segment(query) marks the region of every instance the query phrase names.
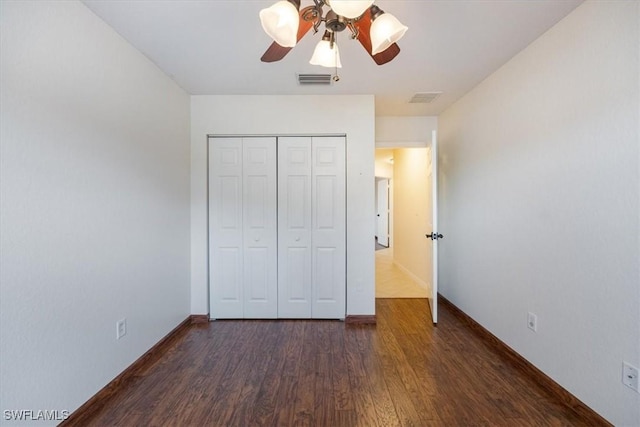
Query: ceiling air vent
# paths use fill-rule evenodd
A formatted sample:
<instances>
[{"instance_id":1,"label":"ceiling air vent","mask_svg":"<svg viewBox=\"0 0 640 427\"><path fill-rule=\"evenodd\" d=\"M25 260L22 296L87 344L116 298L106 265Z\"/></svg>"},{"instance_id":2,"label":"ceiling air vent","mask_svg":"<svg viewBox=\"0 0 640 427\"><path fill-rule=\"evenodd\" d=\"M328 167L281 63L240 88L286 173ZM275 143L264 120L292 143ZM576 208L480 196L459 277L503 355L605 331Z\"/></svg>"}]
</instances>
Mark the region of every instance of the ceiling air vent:
<instances>
[{"instance_id":1,"label":"ceiling air vent","mask_svg":"<svg viewBox=\"0 0 640 427\"><path fill-rule=\"evenodd\" d=\"M299 85L330 85L332 80L331 74L298 74L297 76Z\"/></svg>"},{"instance_id":2,"label":"ceiling air vent","mask_svg":"<svg viewBox=\"0 0 640 427\"><path fill-rule=\"evenodd\" d=\"M424 92L420 93L417 93L413 96L409 102L412 103L422 103L426 104L434 102L442 93L443 92Z\"/></svg>"}]
</instances>

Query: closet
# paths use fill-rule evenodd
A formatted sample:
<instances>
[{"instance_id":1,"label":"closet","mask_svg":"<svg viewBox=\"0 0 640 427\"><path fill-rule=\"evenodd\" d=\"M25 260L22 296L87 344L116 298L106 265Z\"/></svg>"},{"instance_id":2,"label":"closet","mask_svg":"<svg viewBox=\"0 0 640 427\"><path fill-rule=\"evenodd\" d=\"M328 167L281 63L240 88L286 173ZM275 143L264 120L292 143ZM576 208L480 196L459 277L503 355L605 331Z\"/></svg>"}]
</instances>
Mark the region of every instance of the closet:
<instances>
[{"instance_id":1,"label":"closet","mask_svg":"<svg viewBox=\"0 0 640 427\"><path fill-rule=\"evenodd\" d=\"M210 315L212 319L235 318L345 318L346 270L346 165L344 136L288 136L280 137L209 137L209 259Z\"/></svg>"}]
</instances>

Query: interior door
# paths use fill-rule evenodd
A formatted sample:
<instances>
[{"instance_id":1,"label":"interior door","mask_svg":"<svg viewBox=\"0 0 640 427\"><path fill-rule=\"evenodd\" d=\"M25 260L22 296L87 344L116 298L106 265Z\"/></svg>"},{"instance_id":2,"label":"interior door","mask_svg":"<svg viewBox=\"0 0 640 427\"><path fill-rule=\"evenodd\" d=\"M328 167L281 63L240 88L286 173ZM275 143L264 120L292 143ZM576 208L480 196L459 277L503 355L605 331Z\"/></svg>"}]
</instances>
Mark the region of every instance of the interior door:
<instances>
[{"instance_id":1,"label":"interior door","mask_svg":"<svg viewBox=\"0 0 640 427\"><path fill-rule=\"evenodd\" d=\"M276 137L243 138L243 249L244 253L243 268L243 318L276 318L278 314L277 309L277 210L276 187Z\"/></svg>"},{"instance_id":2,"label":"interior door","mask_svg":"<svg viewBox=\"0 0 640 427\"><path fill-rule=\"evenodd\" d=\"M345 137L279 137L278 142L278 318L344 318L346 303L346 205Z\"/></svg>"},{"instance_id":3,"label":"interior door","mask_svg":"<svg viewBox=\"0 0 640 427\"><path fill-rule=\"evenodd\" d=\"M311 241L312 235L311 226L312 180L311 173L312 157L310 137L279 137L278 142L278 318L311 318L311 287L312 273L311 269L312 253Z\"/></svg>"},{"instance_id":4,"label":"interior door","mask_svg":"<svg viewBox=\"0 0 640 427\"><path fill-rule=\"evenodd\" d=\"M429 300L433 324L437 324L438 316L438 241L443 237L438 230L438 156L437 133L434 129L432 133L431 156L431 170L432 198L431 202L432 210L432 231L431 235L427 235L432 241L432 282L431 293Z\"/></svg>"},{"instance_id":5,"label":"interior door","mask_svg":"<svg viewBox=\"0 0 640 427\"><path fill-rule=\"evenodd\" d=\"M378 244L388 247L389 245L389 179L378 179L377 182L377 232Z\"/></svg>"},{"instance_id":6,"label":"interior door","mask_svg":"<svg viewBox=\"0 0 640 427\"><path fill-rule=\"evenodd\" d=\"M243 318L243 312L243 208L242 138L214 138L209 140L209 196L210 200L209 211L209 232L210 318Z\"/></svg>"},{"instance_id":7,"label":"interior door","mask_svg":"<svg viewBox=\"0 0 640 427\"><path fill-rule=\"evenodd\" d=\"M230 318L277 318L277 262L276 139L272 137L257 138L210 138L209 143L209 232L210 316L215 319Z\"/></svg>"},{"instance_id":8,"label":"interior door","mask_svg":"<svg viewBox=\"0 0 640 427\"><path fill-rule=\"evenodd\" d=\"M312 318L344 318L346 309L346 204L345 137L312 137Z\"/></svg>"}]
</instances>

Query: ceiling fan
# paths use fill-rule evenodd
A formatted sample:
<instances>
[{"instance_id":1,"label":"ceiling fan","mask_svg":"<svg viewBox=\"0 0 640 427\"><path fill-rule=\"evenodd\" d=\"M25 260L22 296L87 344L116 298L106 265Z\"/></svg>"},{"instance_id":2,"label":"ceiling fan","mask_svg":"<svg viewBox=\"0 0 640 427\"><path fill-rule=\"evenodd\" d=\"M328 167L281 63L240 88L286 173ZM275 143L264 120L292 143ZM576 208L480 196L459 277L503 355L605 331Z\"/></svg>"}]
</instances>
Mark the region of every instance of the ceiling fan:
<instances>
[{"instance_id":1,"label":"ceiling fan","mask_svg":"<svg viewBox=\"0 0 640 427\"><path fill-rule=\"evenodd\" d=\"M260 11L260 19L264 30L274 41L260 59L264 62L274 62L283 59L292 48L313 28L314 34L318 32L321 24L325 22L325 31L321 41L316 45L310 64L340 69L341 65L336 38L337 34L348 28L352 39L357 39L377 65L383 65L394 59L401 50L396 43L404 34L408 28L402 24L392 15L383 11L374 4L374 0L313 0L313 5L300 9L300 0L281 0L269 7ZM325 15L323 9L324 5L329 8Z\"/></svg>"}]
</instances>

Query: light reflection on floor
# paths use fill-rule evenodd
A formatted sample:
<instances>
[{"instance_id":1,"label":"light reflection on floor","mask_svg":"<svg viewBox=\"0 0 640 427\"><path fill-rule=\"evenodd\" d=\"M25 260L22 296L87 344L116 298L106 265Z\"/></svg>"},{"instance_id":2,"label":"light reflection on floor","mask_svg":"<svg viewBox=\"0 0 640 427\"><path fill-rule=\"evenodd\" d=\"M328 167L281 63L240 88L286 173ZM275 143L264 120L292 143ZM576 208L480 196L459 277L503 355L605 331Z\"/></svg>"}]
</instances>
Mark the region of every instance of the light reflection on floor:
<instances>
[{"instance_id":1,"label":"light reflection on floor","mask_svg":"<svg viewBox=\"0 0 640 427\"><path fill-rule=\"evenodd\" d=\"M427 298L428 292L426 288L422 287L406 273L396 266L393 262L392 248L375 251L376 261L376 298Z\"/></svg>"}]
</instances>

